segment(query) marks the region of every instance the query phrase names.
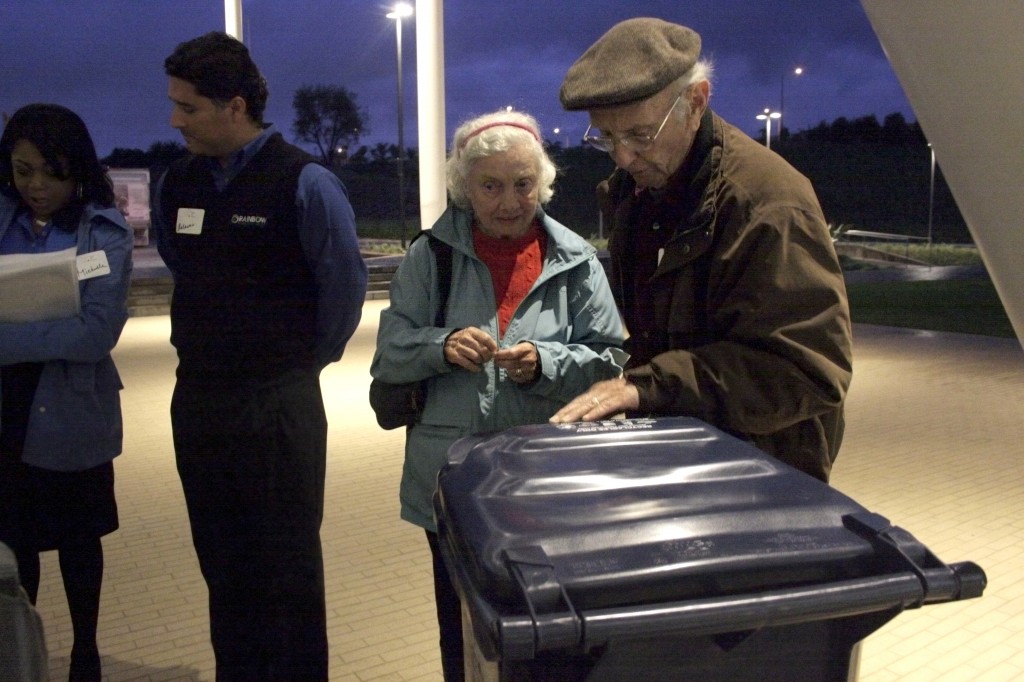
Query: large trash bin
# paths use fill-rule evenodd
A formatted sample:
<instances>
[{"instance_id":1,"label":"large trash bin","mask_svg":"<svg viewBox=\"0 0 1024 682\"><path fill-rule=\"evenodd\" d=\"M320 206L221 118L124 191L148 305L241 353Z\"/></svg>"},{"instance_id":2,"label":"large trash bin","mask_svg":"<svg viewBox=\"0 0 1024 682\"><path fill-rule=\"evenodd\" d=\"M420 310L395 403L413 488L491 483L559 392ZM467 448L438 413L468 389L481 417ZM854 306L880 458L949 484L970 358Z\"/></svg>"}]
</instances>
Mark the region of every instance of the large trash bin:
<instances>
[{"instance_id":1,"label":"large trash bin","mask_svg":"<svg viewBox=\"0 0 1024 682\"><path fill-rule=\"evenodd\" d=\"M855 677L857 643L907 608L981 596L987 580L982 569L973 563L945 564L908 533L829 486L700 421L682 417L520 427L493 436L460 440L451 449L434 500L442 553L462 603L469 680L672 680L727 681L846 680Z\"/></svg>"},{"instance_id":2,"label":"large trash bin","mask_svg":"<svg viewBox=\"0 0 1024 682\"><path fill-rule=\"evenodd\" d=\"M21 586L14 554L5 544L0 543L0 682L35 682L47 679L47 659L42 622Z\"/></svg>"}]
</instances>

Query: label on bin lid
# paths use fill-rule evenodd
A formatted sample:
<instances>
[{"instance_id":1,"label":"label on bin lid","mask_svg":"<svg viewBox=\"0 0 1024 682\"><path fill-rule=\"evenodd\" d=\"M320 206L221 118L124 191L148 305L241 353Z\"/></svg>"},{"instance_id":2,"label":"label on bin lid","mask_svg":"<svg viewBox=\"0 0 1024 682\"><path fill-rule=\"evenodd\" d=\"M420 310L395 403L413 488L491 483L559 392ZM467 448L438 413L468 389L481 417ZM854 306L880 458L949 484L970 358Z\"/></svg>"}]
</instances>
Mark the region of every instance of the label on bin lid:
<instances>
[{"instance_id":1,"label":"label on bin lid","mask_svg":"<svg viewBox=\"0 0 1024 682\"><path fill-rule=\"evenodd\" d=\"M590 422L579 422L554 425L554 428L579 434L596 433L605 433L653 429L658 421L652 418L639 418L635 419L605 420Z\"/></svg>"}]
</instances>

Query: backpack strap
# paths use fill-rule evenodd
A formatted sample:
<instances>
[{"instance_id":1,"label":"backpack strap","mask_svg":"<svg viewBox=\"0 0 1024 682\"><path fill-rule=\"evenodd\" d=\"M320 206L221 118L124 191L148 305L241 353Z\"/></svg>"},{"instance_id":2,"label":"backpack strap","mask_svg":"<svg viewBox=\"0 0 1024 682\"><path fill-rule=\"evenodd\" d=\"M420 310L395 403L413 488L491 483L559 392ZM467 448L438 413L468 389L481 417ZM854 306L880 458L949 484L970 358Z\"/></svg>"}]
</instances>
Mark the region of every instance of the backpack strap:
<instances>
[{"instance_id":1,"label":"backpack strap","mask_svg":"<svg viewBox=\"0 0 1024 682\"><path fill-rule=\"evenodd\" d=\"M431 229L421 231L414 240L425 234L430 247L434 255L438 276L439 305L435 314L435 322L434 326L439 327L445 326L447 304L451 287L453 254L451 246L445 242L433 236Z\"/></svg>"}]
</instances>

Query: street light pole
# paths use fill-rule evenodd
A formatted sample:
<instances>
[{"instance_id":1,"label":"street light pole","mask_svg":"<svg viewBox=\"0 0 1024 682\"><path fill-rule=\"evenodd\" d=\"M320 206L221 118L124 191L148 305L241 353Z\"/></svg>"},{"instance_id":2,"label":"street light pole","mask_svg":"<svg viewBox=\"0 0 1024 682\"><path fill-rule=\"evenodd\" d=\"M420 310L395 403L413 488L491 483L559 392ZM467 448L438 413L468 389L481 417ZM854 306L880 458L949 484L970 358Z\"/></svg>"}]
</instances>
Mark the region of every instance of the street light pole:
<instances>
[{"instance_id":1,"label":"street light pole","mask_svg":"<svg viewBox=\"0 0 1024 682\"><path fill-rule=\"evenodd\" d=\"M779 131L780 139L781 141L782 129L782 122L781 118L784 113L784 89L786 74L784 71L780 78L780 97L779 118L780 118L779 125ZM797 67L793 69L793 74L797 76L801 75L803 72L803 67Z\"/></svg>"},{"instance_id":2,"label":"street light pole","mask_svg":"<svg viewBox=\"0 0 1024 682\"><path fill-rule=\"evenodd\" d=\"M404 185L404 123L403 116L404 112L403 99L402 66L402 19L412 15L414 9L406 3L399 3L385 17L396 20L396 52L397 74L397 106L398 140L397 169L399 204L400 234L400 242L403 249L406 245L405 196Z\"/></svg>"},{"instance_id":3,"label":"street light pole","mask_svg":"<svg viewBox=\"0 0 1024 682\"><path fill-rule=\"evenodd\" d=\"M930 154L930 183L929 200L928 223L928 242L929 248L932 244L933 234L933 217L934 195L935 179L936 159L934 149L931 143L928 143Z\"/></svg>"},{"instance_id":4,"label":"street light pole","mask_svg":"<svg viewBox=\"0 0 1024 682\"><path fill-rule=\"evenodd\" d=\"M771 119L780 119L782 115L778 112L773 112L766 108L765 107L764 113L756 115L756 119L765 121L766 129L765 145L770 150L771 126Z\"/></svg>"}]
</instances>

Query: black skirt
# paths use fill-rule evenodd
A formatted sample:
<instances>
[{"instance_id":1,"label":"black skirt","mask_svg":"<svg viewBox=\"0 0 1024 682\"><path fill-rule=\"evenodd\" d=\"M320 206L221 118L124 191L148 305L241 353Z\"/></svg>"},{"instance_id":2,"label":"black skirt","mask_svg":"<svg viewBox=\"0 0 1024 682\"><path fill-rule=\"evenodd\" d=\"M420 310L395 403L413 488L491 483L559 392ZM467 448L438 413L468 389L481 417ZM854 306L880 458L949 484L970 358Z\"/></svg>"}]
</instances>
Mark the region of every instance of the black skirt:
<instances>
[{"instance_id":1,"label":"black skirt","mask_svg":"<svg viewBox=\"0 0 1024 682\"><path fill-rule=\"evenodd\" d=\"M21 459L28 415L42 363L27 363L23 365L4 366L0 372L3 400L0 433L0 542L28 551L48 551L74 541L101 537L117 529L119 524L114 491L114 474L112 461L81 471L52 471L24 463Z\"/></svg>"}]
</instances>

